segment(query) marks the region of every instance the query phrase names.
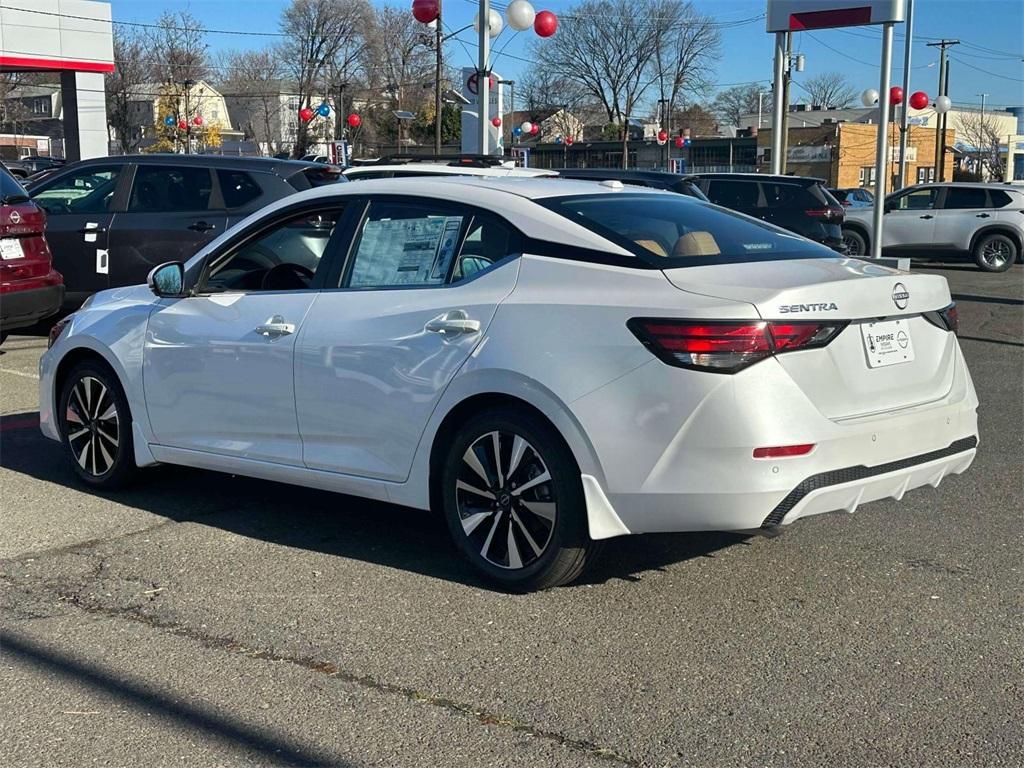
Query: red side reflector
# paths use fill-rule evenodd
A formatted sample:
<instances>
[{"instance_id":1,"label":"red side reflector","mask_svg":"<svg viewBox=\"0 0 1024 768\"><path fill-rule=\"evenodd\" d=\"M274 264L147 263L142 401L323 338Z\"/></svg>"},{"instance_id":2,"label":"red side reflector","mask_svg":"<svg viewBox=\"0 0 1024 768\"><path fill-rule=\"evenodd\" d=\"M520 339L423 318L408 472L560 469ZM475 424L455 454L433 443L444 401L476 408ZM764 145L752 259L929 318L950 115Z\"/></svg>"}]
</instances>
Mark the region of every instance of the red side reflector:
<instances>
[{"instance_id":1,"label":"red side reflector","mask_svg":"<svg viewBox=\"0 0 1024 768\"><path fill-rule=\"evenodd\" d=\"M798 445L767 447L757 448L753 450L753 458L775 458L808 455L816 444L796 444Z\"/></svg>"}]
</instances>

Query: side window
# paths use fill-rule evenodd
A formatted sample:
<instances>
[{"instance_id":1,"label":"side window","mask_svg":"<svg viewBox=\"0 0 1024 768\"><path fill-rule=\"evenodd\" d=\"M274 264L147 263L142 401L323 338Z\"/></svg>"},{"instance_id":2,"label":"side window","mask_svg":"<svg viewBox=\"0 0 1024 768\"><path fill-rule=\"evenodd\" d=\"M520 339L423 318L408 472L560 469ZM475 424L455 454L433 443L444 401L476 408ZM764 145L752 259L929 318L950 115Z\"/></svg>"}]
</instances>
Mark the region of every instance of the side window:
<instances>
[{"instance_id":1,"label":"side window","mask_svg":"<svg viewBox=\"0 0 1024 768\"><path fill-rule=\"evenodd\" d=\"M118 166L98 167L94 166L71 173L65 176L51 186L33 196L33 200L50 215L57 215L69 213L106 213L111 207L122 167Z\"/></svg>"},{"instance_id":2,"label":"side window","mask_svg":"<svg viewBox=\"0 0 1024 768\"><path fill-rule=\"evenodd\" d=\"M925 188L913 190L896 198L893 207L898 210L924 210L934 208L935 200L937 192L937 188Z\"/></svg>"},{"instance_id":3,"label":"side window","mask_svg":"<svg viewBox=\"0 0 1024 768\"><path fill-rule=\"evenodd\" d=\"M988 207L995 208L1002 208L1008 205L1013 201L1010 195L1004 191L1000 190L989 190L990 202Z\"/></svg>"},{"instance_id":4,"label":"side window","mask_svg":"<svg viewBox=\"0 0 1024 768\"><path fill-rule=\"evenodd\" d=\"M137 168L128 206L128 212L158 212L162 213L175 212L202 211L208 210L212 188L210 172L207 168L141 165Z\"/></svg>"},{"instance_id":5,"label":"side window","mask_svg":"<svg viewBox=\"0 0 1024 768\"><path fill-rule=\"evenodd\" d=\"M359 233L347 280L347 288L421 287L444 284L458 245L459 237L467 216L425 203L404 203L385 201L372 201Z\"/></svg>"},{"instance_id":6,"label":"side window","mask_svg":"<svg viewBox=\"0 0 1024 768\"><path fill-rule=\"evenodd\" d=\"M231 209L243 207L262 195L262 190L252 176L245 172L220 169L217 174L225 207Z\"/></svg>"},{"instance_id":7,"label":"side window","mask_svg":"<svg viewBox=\"0 0 1024 768\"><path fill-rule=\"evenodd\" d=\"M946 195L943 207L946 209L970 209L985 208L987 205L987 199L986 190L982 188L956 187L949 187L946 191Z\"/></svg>"},{"instance_id":8,"label":"side window","mask_svg":"<svg viewBox=\"0 0 1024 768\"><path fill-rule=\"evenodd\" d=\"M244 241L217 258L211 264L202 290L223 291L261 291L300 290L309 288L320 266L343 209L336 207L294 215Z\"/></svg>"},{"instance_id":9,"label":"side window","mask_svg":"<svg viewBox=\"0 0 1024 768\"><path fill-rule=\"evenodd\" d=\"M799 185L779 183L762 183L761 185L764 195L764 203L762 207L769 209L782 208L793 206L812 207L814 202L810 194Z\"/></svg>"},{"instance_id":10,"label":"side window","mask_svg":"<svg viewBox=\"0 0 1024 768\"><path fill-rule=\"evenodd\" d=\"M451 283L456 283L486 270L509 255L520 251L520 246L517 233L509 226L495 217L484 215L478 215L473 218L452 272Z\"/></svg>"},{"instance_id":11,"label":"side window","mask_svg":"<svg viewBox=\"0 0 1024 768\"><path fill-rule=\"evenodd\" d=\"M758 184L754 182L748 182L713 179L710 183L707 195L712 202L729 208L751 208L756 206L758 202Z\"/></svg>"}]
</instances>

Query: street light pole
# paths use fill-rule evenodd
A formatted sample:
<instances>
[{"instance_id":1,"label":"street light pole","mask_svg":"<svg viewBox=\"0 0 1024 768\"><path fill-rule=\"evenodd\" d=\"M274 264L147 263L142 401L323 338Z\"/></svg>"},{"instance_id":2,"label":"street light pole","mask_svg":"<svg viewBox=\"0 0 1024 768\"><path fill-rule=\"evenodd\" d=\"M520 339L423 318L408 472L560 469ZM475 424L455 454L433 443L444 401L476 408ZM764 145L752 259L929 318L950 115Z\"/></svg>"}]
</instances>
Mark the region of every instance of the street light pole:
<instances>
[{"instance_id":1,"label":"street light pole","mask_svg":"<svg viewBox=\"0 0 1024 768\"><path fill-rule=\"evenodd\" d=\"M914 0L907 0L906 34L903 69L903 102L901 106L899 156L897 181L894 189L901 189L905 186L906 160L909 127L908 118L908 111L910 92L910 82L914 8Z\"/></svg>"},{"instance_id":2,"label":"street light pole","mask_svg":"<svg viewBox=\"0 0 1024 768\"><path fill-rule=\"evenodd\" d=\"M885 22L882 31L882 47L880 81L878 102L879 110L879 119L876 146L876 175L875 202L872 213L872 236L871 240L872 258L882 258L882 233L885 197L887 188L888 159L889 145L888 139L890 110L889 85L891 78L893 22Z\"/></svg>"},{"instance_id":3,"label":"street light pole","mask_svg":"<svg viewBox=\"0 0 1024 768\"><path fill-rule=\"evenodd\" d=\"M490 0L480 0L479 6L478 65L477 81L479 126L479 147L481 156L489 154L489 121L488 117L489 103L489 76L488 67L490 36Z\"/></svg>"},{"instance_id":4,"label":"street light pole","mask_svg":"<svg viewBox=\"0 0 1024 768\"><path fill-rule=\"evenodd\" d=\"M935 172L934 177L936 181L941 181L943 176L945 143L945 115L937 112L936 117L935 156ZM940 47L940 60L938 90L937 98L947 94L948 83L946 49L951 46L959 44L959 40L949 40L944 39L935 42L927 43L927 47Z\"/></svg>"},{"instance_id":5,"label":"street light pole","mask_svg":"<svg viewBox=\"0 0 1024 768\"><path fill-rule=\"evenodd\" d=\"M443 109L442 98L442 86L441 82L443 65L443 53L442 16L441 12L442 4L439 0L438 5L438 13L435 23L435 43L436 51L435 74L435 130L434 143L435 155L440 155L442 140L442 113Z\"/></svg>"}]
</instances>

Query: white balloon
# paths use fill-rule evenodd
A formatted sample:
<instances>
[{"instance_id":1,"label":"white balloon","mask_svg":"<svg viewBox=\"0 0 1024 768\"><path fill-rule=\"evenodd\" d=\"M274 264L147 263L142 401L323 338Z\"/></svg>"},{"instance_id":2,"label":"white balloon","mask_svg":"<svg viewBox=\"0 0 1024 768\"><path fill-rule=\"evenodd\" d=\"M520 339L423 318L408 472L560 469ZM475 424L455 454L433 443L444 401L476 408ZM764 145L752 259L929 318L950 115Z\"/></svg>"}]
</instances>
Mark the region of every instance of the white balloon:
<instances>
[{"instance_id":1,"label":"white balloon","mask_svg":"<svg viewBox=\"0 0 1024 768\"><path fill-rule=\"evenodd\" d=\"M504 23L500 14L495 9L489 9L489 25L488 33L491 38L497 37L501 32ZM479 34L479 12L474 17L474 21L473 26L475 31Z\"/></svg>"},{"instance_id":2,"label":"white balloon","mask_svg":"<svg viewBox=\"0 0 1024 768\"><path fill-rule=\"evenodd\" d=\"M861 93L861 98L862 104L866 107L874 106L878 103L879 93L876 89L867 89Z\"/></svg>"},{"instance_id":3,"label":"white balloon","mask_svg":"<svg viewBox=\"0 0 1024 768\"><path fill-rule=\"evenodd\" d=\"M529 29L533 26L536 13L534 7L526 0L514 0L506 7L506 18L508 23L511 28L517 31L524 31Z\"/></svg>"},{"instance_id":4,"label":"white balloon","mask_svg":"<svg viewBox=\"0 0 1024 768\"><path fill-rule=\"evenodd\" d=\"M947 96L942 96L935 98L935 109L937 113L942 114L946 113L951 109L952 105L951 99Z\"/></svg>"},{"instance_id":5,"label":"white balloon","mask_svg":"<svg viewBox=\"0 0 1024 768\"><path fill-rule=\"evenodd\" d=\"M520 127L523 134L527 134L531 133L533 125L530 121L524 121Z\"/></svg>"}]
</instances>

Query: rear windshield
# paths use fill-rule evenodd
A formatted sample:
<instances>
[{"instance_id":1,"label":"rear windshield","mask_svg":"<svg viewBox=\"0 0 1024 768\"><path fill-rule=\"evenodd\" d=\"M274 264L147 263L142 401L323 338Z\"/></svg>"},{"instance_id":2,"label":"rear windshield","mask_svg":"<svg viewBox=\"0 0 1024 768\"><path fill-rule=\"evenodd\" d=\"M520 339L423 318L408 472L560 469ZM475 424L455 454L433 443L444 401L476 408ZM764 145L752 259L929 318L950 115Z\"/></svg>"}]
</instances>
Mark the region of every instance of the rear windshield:
<instances>
[{"instance_id":1,"label":"rear windshield","mask_svg":"<svg viewBox=\"0 0 1024 768\"><path fill-rule=\"evenodd\" d=\"M788 259L833 258L837 253L825 247L779 229L752 220L734 212L708 205L687 197L668 194L643 194L615 193L552 198L537 201L542 205L625 248L653 266L664 268Z\"/></svg>"},{"instance_id":2,"label":"rear windshield","mask_svg":"<svg viewBox=\"0 0 1024 768\"><path fill-rule=\"evenodd\" d=\"M0 198L7 202L14 202L23 201L28 199L26 192L18 182L10 173L3 169L0 169Z\"/></svg>"},{"instance_id":3,"label":"rear windshield","mask_svg":"<svg viewBox=\"0 0 1024 768\"><path fill-rule=\"evenodd\" d=\"M308 167L292 175L288 180L292 187L300 191L339 182L348 182L347 178L342 176L340 167L325 164L323 167Z\"/></svg>"}]
</instances>

